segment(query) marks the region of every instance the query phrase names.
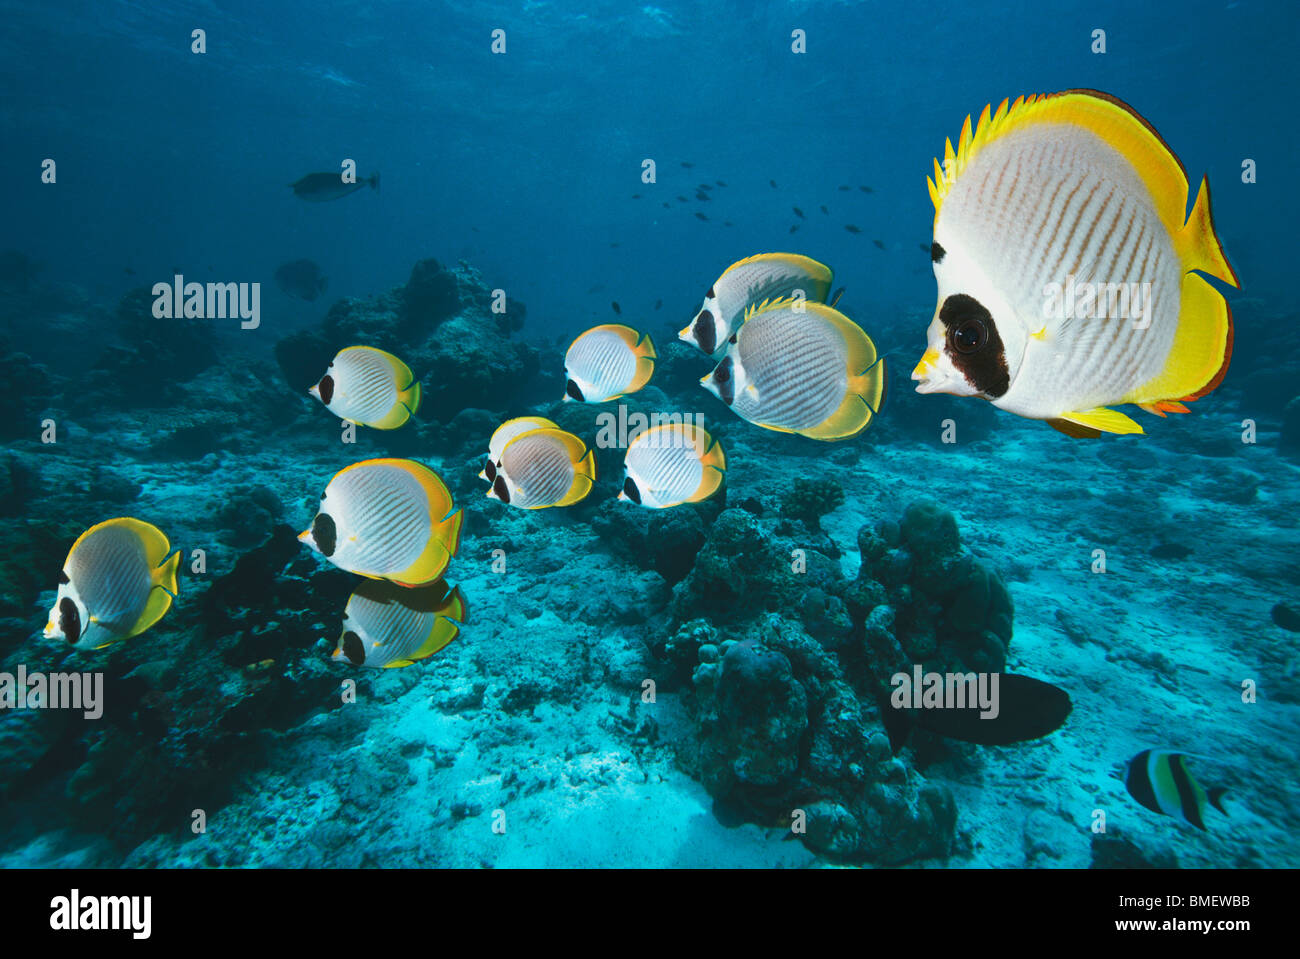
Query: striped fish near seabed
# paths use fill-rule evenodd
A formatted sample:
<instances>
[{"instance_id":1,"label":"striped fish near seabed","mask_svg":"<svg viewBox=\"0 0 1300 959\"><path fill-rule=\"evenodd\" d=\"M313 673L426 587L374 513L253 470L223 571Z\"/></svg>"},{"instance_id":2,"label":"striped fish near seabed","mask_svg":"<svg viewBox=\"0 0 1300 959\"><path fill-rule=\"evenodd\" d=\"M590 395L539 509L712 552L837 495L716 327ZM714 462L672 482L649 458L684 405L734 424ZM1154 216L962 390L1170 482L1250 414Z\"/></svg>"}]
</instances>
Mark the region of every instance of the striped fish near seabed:
<instances>
[{"instance_id":1,"label":"striped fish near seabed","mask_svg":"<svg viewBox=\"0 0 1300 959\"><path fill-rule=\"evenodd\" d=\"M524 433L539 429L549 429L560 430L559 425L546 418L533 416L515 418L507 421L497 428L490 439L488 453L484 462L484 466L478 475L480 479L486 480L489 484L494 483L501 464L502 453L511 440Z\"/></svg>"},{"instance_id":2,"label":"striped fish near seabed","mask_svg":"<svg viewBox=\"0 0 1300 959\"><path fill-rule=\"evenodd\" d=\"M428 586L408 589L383 580L370 580L361 584L350 597L346 607L342 633L330 658L372 668L401 668L431 656L445 648L459 634L460 626L467 622L468 612L464 597L459 587L449 588L441 579Z\"/></svg>"},{"instance_id":3,"label":"striped fish near seabed","mask_svg":"<svg viewBox=\"0 0 1300 959\"><path fill-rule=\"evenodd\" d=\"M327 486L311 527L299 535L299 539L341 569L372 579L385 579L406 587L423 586L439 578L458 549L463 513L454 509L451 494L437 474L417 462L404 459L372 459L348 466L335 475Z\"/></svg>"},{"instance_id":4,"label":"striped fish near seabed","mask_svg":"<svg viewBox=\"0 0 1300 959\"><path fill-rule=\"evenodd\" d=\"M60 638L77 650L96 650L145 632L166 614L178 592L177 572L180 560L179 551L173 551L165 534L151 524L129 517L121 517L102 522L85 531L74 543L61 570L55 603L44 631L45 638Z\"/></svg>"},{"instance_id":5,"label":"striped fish near seabed","mask_svg":"<svg viewBox=\"0 0 1300 959\"><path fill-rule=\"evenodd\" d=\"M719 489L726 467L726 458L722 448L703 427L681 423L656 426L641 432L629 446L625 456L625 479L618 498L651 508L671 508L687 502L698 502L711 496Z\"/></svg>"},{"instance_id":6,"label":"striped fish near seabed","mask_svg":"<svg viewBox=\"0 0 1300 959\"><path fill-rule=\"evenodd\" d=\"M927 334L929 346L912 374L919 392L977 396L1020 416L1043 420L1074 437L1143 432L1141 426L1109 404L1134 404L1151 413L1189 412L1184 404L1207 394L1220 384L1232 355L1232 317L1224 297L1196 270L1236 287L1238 279L1225 257L1211 218L1208 181L1203 179L1190 215L1184 216L1189 186L1183 167L1152 127L1125 103L1097 91L1079 90L1003 102L993 116L986 106L974 134L967 116L956 152L949 141L928 188L936 211L931 254L938 286L938 304Z\"/></svg>"},{"instance_id":7,"label":"striped fish near seabed","mask_svg":"<svg viewBox=\"0 0 1300 959\"><path fill-rule=\"evenodd\" d=\"M339 351L320 381L308 391L338 416L346 421L382 430L395 429L405 424L419 408L422 395L421 387L406 364L393 354L369 346L352 346Z\"/></svg>"},{"instance_id":8,"label":"striped fish near seabed","mask_svg":"<svg viewBox=\"0 0 1300 959\"><path fill-rule=\"evenodd\" d=\"M1221 802L1227 788L1218 786L1206 791L1192 775L1186 764L1186 754L1165 750L1144 750L1131 759L1125 774L1125 785L1130 794L1143 806L1157 813L1169 816L1207 832L1204 814L1209 805L1226 815L1227 811Z\"/></svg>"},{"instance_id":9,"label":"striped fish near seabed","mask_svg":"<svg viewBox=\"0 0 1300 959\"><path fill-rule=\"evenodd\" d=\"M573 505L588 496L595 479L595 456L577 436L557 428L538 428L516 434L504 445L491 487L485 495L517 508L536 509Z\"/></svg>"}]
</instances>

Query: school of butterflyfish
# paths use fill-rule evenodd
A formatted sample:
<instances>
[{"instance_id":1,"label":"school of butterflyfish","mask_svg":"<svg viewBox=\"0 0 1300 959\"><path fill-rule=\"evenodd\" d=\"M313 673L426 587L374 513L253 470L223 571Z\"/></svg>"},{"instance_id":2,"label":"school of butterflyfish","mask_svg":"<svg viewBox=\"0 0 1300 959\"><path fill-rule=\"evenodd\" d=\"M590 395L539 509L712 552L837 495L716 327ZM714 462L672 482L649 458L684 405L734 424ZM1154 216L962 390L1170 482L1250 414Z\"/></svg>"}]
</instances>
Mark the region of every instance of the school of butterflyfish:
<instances>
[{"instance_id":1,"label":"school of butterflyfish","mask_svg":"<svg viewBox=\"0 0 1300 959\"><path fill-rule=\"evenodd\" d=\"M1045 421L1073 438L1143 432L1139 424L1111 406L1130 404L1162 417L1209 393L1223 380L1231 356L1233 331L1229 304L1205 276L1238 286L1214 228L1205 179L1185 216L1190 184L1182 165L1150 124L1120 100L1094 91L1075 90L987 107L974 127L968 115L955 148L950 140L928 183L935 212L930 252L939 295L923 355L911 374L919 392L979 397L1012 414ZM879 416L886 393L887 365L866 332L836 307L830 267L801 254L774 252L744 257L721 272L679 338L715 363L700 383L745 422L826 442L856 438ZM330 563L361 578L346 605L332 659L373 668L406 667L446 648L469 618L465 597L443 578L459 546L463 516L438 473L411 459L381 458L350 464L326 483L317 513L298 539ZM157 526L121 516L92 526L73 543L58 579L57 597L43 634L79 650L99 650L147 631L165 616L178 594L179 554ZM594 454L582 438L539 416L524 415L502 423L488 439L481 472L489 499L519 509L567 508L584 500L597 482ZM627 445L619 500L655 510L705 500L720 489L728 463L723 449L703 426L671 422L641 431ZM420 409L421 385L403 359L370 345L342 349L309 392L343 421L380 430L398 430ZM565 352L565 402L612 403L647 386L658 358L651 336L619 323L582 331ZM1222 811L1222 788L1202 789L1178 752L1148 749L1129 761L1125 787L1142 806L1203 829L1207 805ZM1128 314L1044 308L1044 290L1067 279L1134 290Z\"/></svg>"}]
</instances>

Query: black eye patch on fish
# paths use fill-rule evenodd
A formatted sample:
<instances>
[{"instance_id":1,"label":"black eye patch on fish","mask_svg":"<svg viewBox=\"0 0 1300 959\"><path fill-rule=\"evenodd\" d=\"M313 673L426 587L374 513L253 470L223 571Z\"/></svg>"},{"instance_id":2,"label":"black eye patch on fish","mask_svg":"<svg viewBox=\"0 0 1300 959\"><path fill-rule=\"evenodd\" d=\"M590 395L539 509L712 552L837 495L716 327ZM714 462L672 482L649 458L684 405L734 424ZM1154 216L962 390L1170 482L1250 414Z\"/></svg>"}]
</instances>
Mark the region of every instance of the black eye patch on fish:
<instances>
[{"instance_id":1,"label":"black eye patch on fish","mask_svg":"<svg viewBox=\"0 0 1300 959\"><path fill-rule=\"evenodd\" d=\"M322 401L327 405L331 402L334 389L334 382L332 377L328 374L323 377L318 386L318 390Z\"/></svg>"},{"instance_id":2,"label":"black eye patch on fish","mask_svg":"<svg viewBox=\"0 0 1300 959\"><path fill-rule=\"evenodd\" d=\"M498 475L493 484L493 489L500 501L508 504L510 501L510 494L504 476Z\"/></svg>"},{"instance_id":3,"label":"black eye patch on fish","mask_svg":"<svg viewBox=\"0 0 1300 959\"><path fill-rule=\"evenodd\" d=\"M328 514L321 512L315 517L312 527L312 537L321 553L327 557L332 555L336 548L337 542L337 533L335 521Z\"/></svg>"},{"instance_id":4,"label":"black eye patch on fish","mask_svg":"<svg viewBox=\"0 0 1300 959\"><path fill-rule=\"evenodd\" d=\"M574 380L568 379L566 386L566 391L567 395L576 400L582 402L584 399L582 392Z\"/></svg>"},{"instance_id":5,"label":"black eye patch on fish","mask_svg":"<svg viewBox=\"0 0 1300 959\"><path fill-rule=\"evenodd\" d=\"M365 653L363 644L359 636L354 632L350 630L344 633L342 641L342 650L345 657L354 665L361 666L365 660Z\"/></svg>"},{"instance_id":6,"label":"black eye patch on fish","mask_svg":"<svg viewBox=\"0 0 1300 959\"><path fill-rule=\"evenodd\" d=\"M642 498L639 489L634 480L630 477L626 477L623 490L628 499L637 504L641 504Z\"/></svg>"},{"instance_id":7,"label":"black eye patch on fish","mask_svg":"<svg viewBox=\"0 0 1300 959\"><path fill-rule=\"evenodd\" d=\"M936 242L932 242L930 249L932 263L941 263L947 253L942 246Z\"/></svg>"},{"instance_id":8,"label":"black eye patch on fish","mask_svg":"<svg viewBox=\"0 0 1300 959\"><path fill-rule=\"evenodd\" d=\"M66 571L60 570L58 577L58 583L61 585L68 584L70 580Z\"/></svg>"},{"instance_id":9,"label":"black eye patch on fish","mask_svg":"<svg viewBox=\"0 0 1300 959\"><path fill-rule=\"evenodd\" d=\"M74 644L81 638L82 626L78 609L71 598L65 597L59 602L59 624L66 640L70 644Z\"/></svg>"},{"instance_id":10,"label":"black eye patch on fish","mask_svg":"<svg viewBox=\"0 0 1300 959\"><path fill-rule=\"evenodd\" d=\"M712 355L717 346L716 327L712 312L705 308L698 316L696 322L696 337L701 350Z\"/></svg>"},{"instance_id":11,"label":"black eye patch on fish","mask_svg":"<svg viewBox=\"0 0 1300 959\"><path fill-rule=\"evenodd\" d=\"M992 317L986 308L970 295L956 293L945 300L938 315L945 328L949 354L954 365L971 385L988 397L997 398L1005 394L1009 387L1009 373L1005 355L1005 349Z\"/></svg>"},{"instance_id":12,"label":"black eye patch on fish","mask_svg":"<svg viewBox=\"0 0 1300 959\"><path fill-rule=\"evenodd\" d=\"M733 360L729 355L720 362L713 376L714 383L717 387L721 399L728 405L732 405L735 398L735 386L732 374Z\"/></svg>"},{"instance_id":13,"label":"black eye patch on fish","mask_svg":"<svg viewBox=\"0 0 1300 959\"><path fill-rule=\"evenodd\" d=\"M489 456L485 462L484 467L484 473L490 483L496 480L497 469L495 464Z\"/></svg>"}]
</instances>

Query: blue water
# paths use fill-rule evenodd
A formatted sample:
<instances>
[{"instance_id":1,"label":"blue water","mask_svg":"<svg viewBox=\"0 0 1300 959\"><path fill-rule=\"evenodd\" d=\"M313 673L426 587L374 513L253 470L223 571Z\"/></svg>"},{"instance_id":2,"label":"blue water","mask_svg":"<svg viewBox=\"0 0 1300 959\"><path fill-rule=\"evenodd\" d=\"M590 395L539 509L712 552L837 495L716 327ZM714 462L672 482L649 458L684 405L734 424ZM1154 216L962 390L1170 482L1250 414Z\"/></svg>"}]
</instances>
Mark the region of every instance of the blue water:
<instances>
[{"instance_id":1,"label":"blue water","mask_svg":"<svg viewBox=\"0 0 1300 959\"><path fill-rule=\"evenodd\" d=\"M280 628L282 604L332 643L337 603L260 596L251 620L216 625L195 599L281 523L304 530L331 475L360 456L408 456L457 476L488 435L446 435L456 404L441 399L419 428L341 448L335 419L289 386L273 348L289 335L318 331L334 303L356 297L368 317L421 259L467 264L528 311L516 341L538 348L542 373L467 401L499 416L548 415L562 385L560 348L596 322L651 328L663 355L725 266L751 253L788 248L834 265L847 311L894 360L890 390L904 399L847 461L746 425L690 386L710 364L680 365L663 399L721 421L731 462L727 504L762 499L772 542L822 547L848 582L858 574L858 532L926 497L955 512L964 544L1003 573L1017 607L1011 662L1070 689L1076 710L1050 747L960 747L960 760L903 752L903 760L956 795L956 837L941 850L848 856L859 864L1087 865L1098 857L1091 812L1105 807L1141 857L1190 865L1297 866L1295 779L1299 672L1292 634L1269 614L1300 595L1296 540L1298 410L1284 407L1299 392L1289 231L1300 215L1291 169L1299 150L1290 73L1297 19L1289 3L1053 4L593 3L0 2L0 172L6 185L0 247L28 258L0 286L0 355L59 384L30 404L28 379L5 388L11 501L0 521L9 554L0 664L104 670L120 678L143 665L239 684L232 697L256 695L246 668L264 658L288 685L310 660L318 683L236 724L257 747L194 795L159 809L137 800L141 749L157 764L196 762L186 728L212 733L179 695L154 727L136 711L110 726L59 727L48 750L19 750L0 727L7 801L0 810L0 864L815 865L837 860L826 849L779 842L786 818L741 802L719 803L697 741L704 712L687 668L655 714L637 700L638 676L671 660L663 642L697 618L736 642L759 634L742 616L698 612L619 526L600 525L609 503L572 516L487 509L471 481L448 480L458 504L474 499L474 520L451 572L480 610L451 649L426 663L365 678L361 719L341 720L327 651L295 641L265 657L219 645ZM906 375L922 352L935 297L927 174L965 118L1009 96L1090 87L1122 98L1153 124L1196 182L1209 175L1216 228L1244 289L1234 294L1236 353L1223 389L1176 423L1143 419L1151 436L1069 443L1043 426L980 408L971 445L941 446L938 421L978 401L913 396ZM213 571L182 586L190 607L118 649L68 659L39 636L61 561L79 530L117 514L137 515L212 553ZM128 401L90 375L115 343L119 298L177 272L188 280L262 284L261 328L216 321L213 350L214 366L176 383L161 369L157 403ZM1205 753L1224 763L1239 807L1205 834L1137 807L1110 768L1147 746ZM392 806L429 808L436 836L371 844L364 856L296 829L306 804L357 801L348 831L372 834ZM781 493L797 479L831 475L847 494L805 538L773 527ZM287 184L350 159L383 185L330 203L303 203ZM152 444L192 411L220 410L225 431L171 453ZM309 303L276 288L276 267L305 257L329 277L326 295ZM236 840L192 833L186 810L200 804L214 823L259 813L279 824ZM1122 557L1106 589L1087 574L1092 548ZM486 568L496 547L522 557L505 587ZM457 350L421 328L386 348ZM305 549L285 577L312 591L317 567ZM661 812L663 828L640 830L633 796ZM133 496L104 494L97 469L140 488ZM1152 562L1151 549L1175 539L1194 554ZM1025 816L1043 817L1040 846L1022 836ZM331 775L331 748L364 758ZM490 832L495 809L507 809L514 834ZM63 432L53 448L39 439L47 415ZM1241 681L1258 681L1260 702L1240 704ZM299 788L307 798L270 807L268 797ZM1026 797L1023 779L1046 769L1046 785ZM1243 419L1258 424L1259 443L1240 443ZM378 780L379 808L353 795ZM807 53L791 53L791 30L806 30ZM246 507L261 484L276 507ZM129 809L130 828L118 835L112 808ZM193 29L206 30L206 53L190 52ZM57 183L41 183L44 159L57 162Z\"/></svg>"}]
</instances>

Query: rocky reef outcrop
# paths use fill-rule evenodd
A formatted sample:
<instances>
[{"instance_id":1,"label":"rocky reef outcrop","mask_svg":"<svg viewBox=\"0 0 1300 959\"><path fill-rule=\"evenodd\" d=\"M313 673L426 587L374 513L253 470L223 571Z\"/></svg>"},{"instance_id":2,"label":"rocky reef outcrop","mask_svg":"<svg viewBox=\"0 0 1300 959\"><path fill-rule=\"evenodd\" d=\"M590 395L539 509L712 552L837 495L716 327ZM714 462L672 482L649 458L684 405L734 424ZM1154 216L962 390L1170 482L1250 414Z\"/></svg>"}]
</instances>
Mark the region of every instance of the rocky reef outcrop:
<instances>
[{"instance_id":1,"label":"rocky reef outcrop","mask_svg":"<svg viewBox=\"0 0 1300 959\"><path fill-rule=\"evenodd\" d=\"M785 517L756 515L745 509L725 509L712 524L691 570L675 587L671 610L675 627L658 651L679 676L690 673L683 688L696 722L696 739L679 747L714 800L720 815L789 828L814 851L843 861L891 864L950 856L956 840L956 802L946 786L928 781L903 754L895 758L881 720L878 644L886 642L899 661L938 671L1002 670L1012 629L1012 601L999 575L961 544L954 516L934 503L918 502L899 519L862 527L858 538L862 561L856 578L845 578L837 560L799 544L807 541ZM783 510L815 526L825 507L838 502L833 490L805 482L786 493Z\"/></svg>"},{"instance_id":2,"label":"rocky reef outcrop","mask_svg":"<svg viewBox=\"0 0 1300 959\"><path fill-rule=\"evenodd\" d=\"M492 292L478 271L466 263L448 268L432 259L416 262L407 285L367 299L347 298L334 303L320 327L295 333L278 342L274 352L285 380L299 394L319 379L338 350L357 344L376 346L402 357L422 383L423 397L419 420L447 424L466 408L481 408L504 412L541 398L541 391L529 392L542 364L537 349L508 336L522 327L526 307L506 297L504 313L494 313Z\"/></svg>"}]
</instances>

